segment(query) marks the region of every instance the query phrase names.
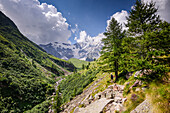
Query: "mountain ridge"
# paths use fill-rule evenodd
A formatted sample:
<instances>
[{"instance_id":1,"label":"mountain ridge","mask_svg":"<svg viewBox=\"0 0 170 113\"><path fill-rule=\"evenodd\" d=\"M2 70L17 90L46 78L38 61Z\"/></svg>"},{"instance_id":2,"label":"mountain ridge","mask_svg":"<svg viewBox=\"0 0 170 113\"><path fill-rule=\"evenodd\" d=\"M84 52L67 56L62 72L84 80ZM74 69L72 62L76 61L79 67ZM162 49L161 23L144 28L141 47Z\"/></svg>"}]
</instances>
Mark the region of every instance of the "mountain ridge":
<instances>
[{"instance_id":1,"label":"mountain ridge","mask_svg":"<svg viewBox=\"0 0 170 113\"><path fill-rule=\"evenodd\" d=\"M71 44L55 42L52 42L48 44L40 44L39 46L43 48L46 52L55 56L62 59L69 60L71 58L76 58L82 60L89 61L93 61L94 59L98 59L100 56L100 52L103 46L103 44L99 41L98 43L90 42L78 42L72 45Z\"/></svg>"}]
</instances>

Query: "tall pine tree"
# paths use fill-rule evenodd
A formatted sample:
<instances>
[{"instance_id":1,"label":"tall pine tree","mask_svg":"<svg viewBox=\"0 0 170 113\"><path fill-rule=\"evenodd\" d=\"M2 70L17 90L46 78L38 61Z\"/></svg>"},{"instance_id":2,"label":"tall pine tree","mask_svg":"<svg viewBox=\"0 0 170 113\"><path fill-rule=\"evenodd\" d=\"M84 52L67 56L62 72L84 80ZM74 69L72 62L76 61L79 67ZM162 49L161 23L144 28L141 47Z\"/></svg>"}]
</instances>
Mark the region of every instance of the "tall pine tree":
<instances>
[{"instance_id":1,"label":"tall pine tree","mask_svg":"<svg viewBox=\"0 0 170 113\"><path fill-rule=\"evenodd\" d=\"M125 32L123 31L122 30L122 25L119 24L115 19L116 18L112 18L109 24L105 33L103 34L108 38L105 38L101 41L104 43L104 47L102 49L102 53L101 51L102 57L104 61L103 63L107 64L109 64L105 66L109 66L110 71L114 71L115 73L116 79L116 81L118 77L119 65L119 60L121 55L122 49L122 45L121 47L122 41L122 40L125 36Z\"/></svg>"},{"instance_id":2,"label":"tall pine tree","mask_svg":"<svg viewBox=\"0 0 170 113\"><path fill-rule=\"evenodd\" d=\"M157 8L155 8L155 3L151 2L147 3L145 3L140 0L136 0L136 2L131 11L129 17L127 17L127 22L126 26L128 27L128 38L124 40L124 47L126 51L125 58L126 56L126 65L129 70L134 70L132 71L140 70L144 71L145 70L151 70L156 73L161 73L165 72L165 65L159 58L160 56L165 55L169 49L169 47L167 48L163 47L163 44L167 44L167 42L165 42L169 40L169 34L168 36L169 30L169 24L166 24L166 27L161 27L163 24L157 14Z\"/></svg>"}]
</instances>

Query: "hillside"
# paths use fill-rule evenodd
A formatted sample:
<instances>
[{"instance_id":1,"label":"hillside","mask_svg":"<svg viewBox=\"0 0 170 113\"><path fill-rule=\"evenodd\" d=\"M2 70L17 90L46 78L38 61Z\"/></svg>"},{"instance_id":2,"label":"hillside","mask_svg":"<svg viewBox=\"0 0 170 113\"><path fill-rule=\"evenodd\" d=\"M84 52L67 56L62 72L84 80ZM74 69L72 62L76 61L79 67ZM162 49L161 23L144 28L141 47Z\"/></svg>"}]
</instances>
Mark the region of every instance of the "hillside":
<instances>
[{"instance_id":1,"label":"hillside","mask_svg":"<svg viewBox=\"0 0 170 113\"><path fill-rule=\"evenodd\" d=\"M7 17L1 12L0 13L0 34L8 40L14 43L15 44L17 49L19 49L30 58L34 60L47 69L50 70L52 69L52 61L56 62L59 65L66 68L71 71L75 70L74 69L74 65L72 64L68 64L70 63L64 60L57 59L56 57L52 57L52 56L47 54L42 48L37 45L21 34L16 25ZM64 73L56 67L54 67L53 70L54 73L58 75L62 75Z\"/></svg>"},{"instance_id":2,"label":"hillside","mask_svg":"<svg viewBox=\"0 0 170 113\"><path fill-rule=\"evenodd\" d=\"M87 61L81 60L74 58L72 58L67 61L69 61L75 65L77 69L78 68L81 69L83 64L84 66L88 65L89 62Z\"/></svg>"},{"instance_id":3,"label":"hillside","mask_svg":"<svg viewBox=\"0 0 170 113\"><path fill-rule=\"evenodd\" d=\"M1 112L23 112L30 109L46 100L50 96L55 92L54 85L56 77L61 76L67 71L72 71L76 69L73 64L68 62L69 61L62 60L51 55L48 55L44 50L21 34L16 25L7 17L0 11L0 98L0 108ZM46 112L48 111L48 107L43 109L43 105L48 106L50 102L44 102L47 104L42 104L43 111Z\"/></svg>"}]
</instances>

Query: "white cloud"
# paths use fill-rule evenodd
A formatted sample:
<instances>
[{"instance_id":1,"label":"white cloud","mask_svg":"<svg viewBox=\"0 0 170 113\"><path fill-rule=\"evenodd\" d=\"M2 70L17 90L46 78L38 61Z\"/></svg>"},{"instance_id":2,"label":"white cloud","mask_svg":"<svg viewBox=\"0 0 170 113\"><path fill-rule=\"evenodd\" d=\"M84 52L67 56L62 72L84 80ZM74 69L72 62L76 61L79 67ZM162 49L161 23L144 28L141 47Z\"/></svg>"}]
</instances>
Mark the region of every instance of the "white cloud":
<instances>
[{"instance_id":1,"label":"white cloud","mask_svg":"<svg viewBox=\"0 0 170 113\"><path fill-rule=\"evenodd\" d=\"M72 31L68 30L69 25L66 21L66 18L63 17L61 13L57 11L57 7L56 9L53 5L49 5L45 3L39 4L41 3L37 0L0 0L0 10L3 12L15 22L21 32L31 40L37 43L41 43L58 42L68 42L68 38L71 36L71 32Z\"/></svg>"},{"instance_id":2,"label":"white cloud","mask_svg":"<svg viewBox=\"0 0 170 113\"><path fill-rule=\"evenodd\" d=\"M170 0L143 0L145 3L153 1L154 2L156 2L156 7L158 7L158 14L160 15L161 19L166 20L164 21L170 22L170 12L169 14L170 8Z\"/></svg>"},{"instance_id":3,"label":"white cloud","mask_svg":"<svg viewBox=\"0 0 170 113\"><path fill-rule=\"evenodd\" d=\"M122 23L123 30L126 30L127 29L124 24L125 23L127 23L126 16L128 16L128 12L124 10L120 11L122 12L117 12L110 17L110 20L107 20L107 28L112 18L115 18L121 25Z\"/></svg>"},{"instance_id":4,"label":"white cloud","mask_svg":"<svg viewBox=\"0 0 170 113\"><path fill-rule=\"evenodd\" d=\"M78 40L76 36L75 39L78 43L93 43L94 44L101 43L101 40L106 37L102 34L104 33L101 33L94 37L92 37L88 35L87 34L85 31L81 31L80 34L80 36Z\"/></svg>"}]
</instances>

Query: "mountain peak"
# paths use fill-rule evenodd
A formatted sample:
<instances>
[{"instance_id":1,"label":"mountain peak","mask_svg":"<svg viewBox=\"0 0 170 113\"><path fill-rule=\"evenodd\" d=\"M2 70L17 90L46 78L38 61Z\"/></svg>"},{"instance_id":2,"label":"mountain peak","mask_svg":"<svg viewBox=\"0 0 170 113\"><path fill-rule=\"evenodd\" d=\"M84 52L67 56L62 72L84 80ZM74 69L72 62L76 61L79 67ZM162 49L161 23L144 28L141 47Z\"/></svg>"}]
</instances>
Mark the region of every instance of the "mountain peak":
<instances>
[{"instance_id":1,"label":"mountain peak","mask_svg":"<svg viewBox=\"0 0 170 113\"><path fill-rule=\"evenodd\" d=\"M44 45L46 44L40 44L40 45L43 49L47 51L47 53L51 54L59 58L67 60L71 58L75 58L88 61L93 61L94 58L96 58L96 59L100 57L100 52L103 45L102 45L101 41L96 42L93 40L92 40L88 42L78 42L72 45L67 43L62 43L56 42L52 43L54 42Z\"/></svg>"}]
</instances>

